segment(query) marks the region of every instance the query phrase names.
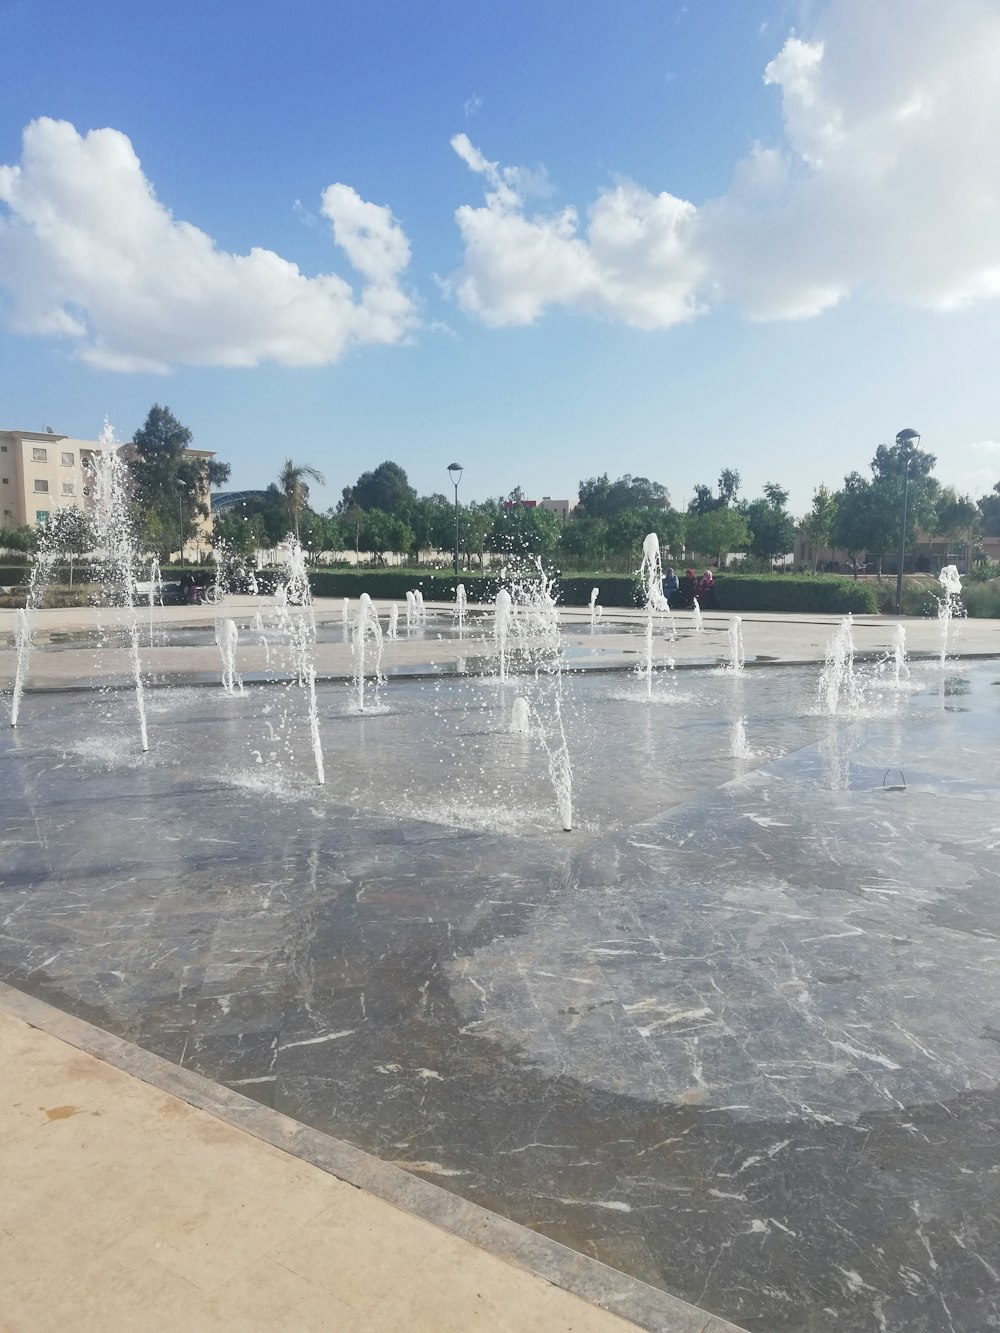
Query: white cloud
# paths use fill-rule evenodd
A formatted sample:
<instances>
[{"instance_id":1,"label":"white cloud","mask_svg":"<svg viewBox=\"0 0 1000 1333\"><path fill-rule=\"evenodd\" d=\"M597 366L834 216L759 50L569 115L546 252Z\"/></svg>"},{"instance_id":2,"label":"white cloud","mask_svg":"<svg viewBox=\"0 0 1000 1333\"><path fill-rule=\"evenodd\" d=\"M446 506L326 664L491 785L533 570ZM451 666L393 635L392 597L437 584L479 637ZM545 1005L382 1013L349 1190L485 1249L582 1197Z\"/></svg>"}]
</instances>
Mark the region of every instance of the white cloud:
<instances>
[{"instance_id":1,"label":"white cloud","mask_svg":"<svg viewBox=\"0 0 1000 1333\"><path fill-rule=\"evenodd\" d=\"M409 242L387 208L363 201L349 185L332 185L323 194L323 212L332 224L333 238L365 281L358 297L346 279L332 273L307 278L295 265L269 250L255 247L246 255L229 254L193 224L176 220L157 198L126 135L107 128L81 136L70 123L42 118L25 128L21 166L0 166L0 201L8 211L0 216L0 285L10 293L6 321L20 333L61 336L76 343L80 357L107 370L164 372L172 364L251 366L267 361L291 366L333 363L354 343L398 343L416 323L414 304L399 283L410 257Z\"/></svg>"},{"instance_id":2,"label":"white cloud","mask_svg":"<svg viewBox=\"0 0 1000 1333\"><path fill-rule=\"evenodd\" d=\"M627 181L603 191L587 211L588 225L582 229L575 208L529 213L519 171L489 162L464 134L451 142L470 169L487 178L484 206L463 205L455 214L466 247L462 266L450 285L464 309L493 324L532 323L550 306L575 307L643 328L669 327L720 301L732 301L754 319L810 318L856 294L944 311L1000 296L1000 62L1000 9L995 0L833 0L811 21L809 34L791 35L763 72L764 81L781 95L784 132L779 145L755 145L736 169L724 196L696 205Z\"/></svg>"},{"instance_id":3,"label":"white cloud","mask_svg":"<svg viewBox=\"0 0 1000 1333\"><path fill-rule=\"evenodd\" d=\"M585 234L581 236L575 208L528 216L525 211L526 198L548 187L545 174L492 163L461 133L452 140L452 148L473 171L486 177L488 187L484 207L461 206L455 214L465 245L464 267L447 284L462 307L492 325L530 324L551 305L576 306L644 328L664 327L691 318L699 309L693 294L701 275L700 263L692 251L687 233L695 213L693 206L668 194L653 195L627 180L604 192L591 208Z\"/></svg>"}]
</instances>

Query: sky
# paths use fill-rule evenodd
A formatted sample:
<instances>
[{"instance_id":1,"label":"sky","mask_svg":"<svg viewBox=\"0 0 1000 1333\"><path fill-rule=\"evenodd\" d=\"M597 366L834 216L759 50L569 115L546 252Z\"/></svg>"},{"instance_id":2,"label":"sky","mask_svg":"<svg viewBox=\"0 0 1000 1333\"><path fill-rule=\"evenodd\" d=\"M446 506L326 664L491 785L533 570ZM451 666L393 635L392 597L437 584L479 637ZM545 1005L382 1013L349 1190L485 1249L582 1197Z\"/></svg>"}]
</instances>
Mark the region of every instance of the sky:
<instances>
[{"instance_id":1,"label":"sky","mask_svg":"<svg viewBox=\"0 0 1000 1333\"><path fill-rule=\"evenodd\" d=\"M801 515L819 483L834 488L904 427L919 430L941 481L978 497L1000 480L1000 11L998 0L506 0L199 0L144 7L118 0L0 0L0 44L7 72L0 95L0 427L96 438L106 416L127 440L155 402L168 405L203 447L232 465L230 489L266 486L288 456L326 475L312 502L324 509L362 472L392 458L421 493L451 492L447 464L463 464L462 501L509 493L572 499L582 477L631 473L663 482L677 508L726 466L739 470L747 498L776 480Z\"/></svg>"}]
</instances>

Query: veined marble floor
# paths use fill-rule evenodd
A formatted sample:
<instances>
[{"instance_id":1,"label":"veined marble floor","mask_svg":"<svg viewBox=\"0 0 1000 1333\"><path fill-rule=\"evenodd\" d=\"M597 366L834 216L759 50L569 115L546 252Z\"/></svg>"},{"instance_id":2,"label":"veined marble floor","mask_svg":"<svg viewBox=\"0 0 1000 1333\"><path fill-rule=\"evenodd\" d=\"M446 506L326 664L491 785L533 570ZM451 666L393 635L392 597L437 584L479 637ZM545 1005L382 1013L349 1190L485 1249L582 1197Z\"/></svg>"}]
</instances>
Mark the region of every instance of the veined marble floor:
<instances>
[{"instance_id":1,"label":"veined marble floor","mask_svg":"<svg viewBox=\"0 0 1000 1333\"><path fill-rule=\"evenodd\" d=\"M328 785L314 786L298 690L262 686L237 699L198 688L149 693L151 753L138 755L128 694L26 694L19 729L0 734L0 978L750 1329L977 1333L1000 1324L1000 665L915 668L912 691L894 691L874 676L862 709L830 719L816 708L814 670L662 674L650 705L632 676L570 678L562 701L580 826L571 836L557 829L543 748L509 731L509 706L520 687L450 679L386 687L379 711L358 717L343 685L319 692ZM753 758L731 758L731 721L742 715ZM550 682L523 686L543 708Z\"/></svg>"}]
</instances>

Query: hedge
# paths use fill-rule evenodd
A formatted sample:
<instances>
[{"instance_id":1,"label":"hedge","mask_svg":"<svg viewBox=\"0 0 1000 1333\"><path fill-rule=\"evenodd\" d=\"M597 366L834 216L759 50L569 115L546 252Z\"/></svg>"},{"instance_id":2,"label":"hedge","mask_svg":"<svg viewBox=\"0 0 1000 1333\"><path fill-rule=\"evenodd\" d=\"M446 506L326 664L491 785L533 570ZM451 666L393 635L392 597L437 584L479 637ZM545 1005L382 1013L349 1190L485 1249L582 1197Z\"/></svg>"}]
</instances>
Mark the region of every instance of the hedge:
<instances>
[{"instance_id":1,"label":"hedge","mask_svg":"<svg viewBox=\"0 0 1000 1333\"><path fill-rule=\"evenodd\" d=\"M736 575L723 572L715 581L714 609L731 611L795 612L840 614L877 612L874 593L869 584L835 576L773 575ZM454 602L455 577L429 574L422 577L390 571L365 572L315 571L310 573L310 584L315 597L358 597L364 591L374 598L403 601L407 591L420 590L425 601ZM582 607L589 605L592 589L598 587L598 602L606 608L640 606L643 597L634 577L569 577L557 580L557 595L560 605ZM493 602L502 581L498 576L461 576L469 601L479 603Z\"/></svg>"},{"instance_id":2,"label":"hedge","mask_svg":"<svg viewBox=\"0 0 1000 1333\"><path fill-rule=\"evenodd\" d=\"M778 575L744 575L724 573L715 580L715 608L724 611L748 611L835 614L876 614L878 610L874 591L868 583L838 576Z\"/></svg>"}]
</instances>

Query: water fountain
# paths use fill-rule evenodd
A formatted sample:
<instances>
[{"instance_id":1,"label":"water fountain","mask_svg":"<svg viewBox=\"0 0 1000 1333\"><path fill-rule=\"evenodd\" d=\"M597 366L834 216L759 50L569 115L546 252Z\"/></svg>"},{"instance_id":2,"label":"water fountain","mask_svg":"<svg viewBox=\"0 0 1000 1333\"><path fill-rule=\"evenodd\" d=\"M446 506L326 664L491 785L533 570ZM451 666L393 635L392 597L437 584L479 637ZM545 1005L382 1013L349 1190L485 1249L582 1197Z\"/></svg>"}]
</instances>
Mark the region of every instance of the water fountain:
<instances>
[{"instance_id":1,"label":"water fountain","mask_svg":"<svg viewBox=\"0 0 1000 1333\"><path fill-rule=\"evenodd\" d=\"M729 621L728 634L730 653L730 658L724 669L735 674L743 673L745 666L745 653L744 649L741 616L732 616Z\"/></svg>"},{"instance_id":2,"label":"water fountain","mask_svg":"<svg viewBox=\"0 0 1000 1333\"><path fill-rule=\"evenodd\" d=\"M749 744L746 733L746 717L738 716L731 724L729 736L729 756L736 759L749 760L755 756Z\"/></svg>"},{"instance_id":3,"label":"water fountain","mask_svg":"<svg viewBox=\"0 0 1000 1333\"><path fill-rule=\"evenodd\" d=\"M398 628L399 608L396 603L392 603L389 610L388 619L388 625L386 637L391 640L396 640L398 637Z\"/></svg>"},{"instance_id":4,"label":"water fountain","mask_svg":"<svg viewBox=\"0 0 1000 1333\"><path fill-rule=\"evenodd\" d=\"M530 708L527 700L522 696L517 696L512 704L511 731L516 734L526 735L530 733Z\"/></svg>"},{"instance_id":5,"label":"water fountain","mask_svg":"<svg viewBox=\"0 0 1000 1333\"><path fill-rule=\"evenodd\" d=\"M838 712L842 704L856 709L860 701L860 686L855 672L854 661L855 652L852 615L845 616L828 643L824 665L818 686L818 692L821 705L831 716Z\"/></svg>"},{"instance_id":6,"label":"water fountain","mask_svg":"<svg viewBox=\"0 0 1000 1333\"><path fill-rule=\"evenodd\" d=\"M947 565L942 568L939 575L939 581L943 594L938 600L938 616L941 628L940 665L944 670L946 659L950 627L954 617L961 613L961 600L962 584L956 565Z\"/></svg>"},{"instance_id":7,"label":"water fountain","mask_svg":"<svg viewBox=\"0 0 1000 1333\"><path fill-rule=\"evenodd\" d=\"M589 605L590 613L590 628L591 634L595 634L596 624L603 614L603 608L597 604L597 598L599 594L599 587L593 587L591 593Z\"/></svg>"},{"instance_id":8,"label":"water fountain","mask_svg":"<svg viewBox=\"0 0 1000 1333\"><path fill-rule=\"evenodd\" d=\"M162 580L160 566L158 558L153 556L150 563L148 596L149 614L149 643L151 647L154 639L154 607L158 604L162 604Z\"/></svg>"},{"instance_id":9,"label":"water fountain","mask_svg":"<svg viewBox=\"0 0 1000 1333\"><path fill-rule=\"evenodd\" d=\"M349 608L350 598L344 597L342 603L342 623L346 628L349 624Z\"/></svg>"},{"instance_id":10,"label":"water fountain","mask_svg":"<svg viewBox=\"0 0 1000 1333\"><path fill-rule=\"evenodd\" d=\"M906 632L903 624L897 623L894 628L891 657L894 671L894 686L898 691L901 687L903 675L908 681L910 674L909 667L907 662L906 643Z\"/></svg>"},{"instance_id":11,"label":"water fountain","mask_svg":"<svg viewBox=\"0 0 1000 1333\"><path fill-rule=\"evenodd\" d=\"M696 596L692 598L692 607L694 631L697 633L703 632L703 624L700 606L698 598Z\"/></svg>"},{"instance_id":12,"label":"water fountain","mask_svg":"<svg viewBox=\"0 0 1000 1333\"><path fill-rule=\"evenodd\" d=\"M507 678L507 645L512 619L512 601L510 593L502 587L498 592L495 601L493 635L497 650L499 680L504 683Z\"/></svg>"},{"instance_id":13,"label":"water fountain","mask_svg":"<svg viewBox=\"0 0 1000 1333\"><path fill-rule=\"evenodd\" d=\"M971 710L941 713L914 690L875 704L862 716L817 716L814 670L778 667L729 676L696 668L685 708L648 709L619 698L604 671L563 674L552 587L509 588L502 677L394 679L392 717L357 716L355 679L320 684L317 714L337 756L325 794L247 754L249 727L276 724L283 706L304 735L300 695L318 687L308 661L285 680L249 684L239 703L212 689L157 690L150 702L165 741L147 761L130 761L112 739L132 696L110 690L97 708L77 708L72 696L30 695L32 734L5 732L0 801L15 929L5 934L4 977L174 1059L257 1097L370 1151L392 1152L411 1173L445 1173L453 1189L530 1217L539 1170L558 1178L560 1238L627 1265L638 1212L676 1186L677 1155L649 1152L635 1180L635 1141L657 1144L681 1124L692 1177L719 1184L698 1194L699 1226L713 1244L688 1256L682 1295L700 1292L718 1261L733 1316L757 1328L779 1327L791 1293L805 1302L816 1279L844 1327L867 1327L884 1266L856 1249L872 1212L853 1188L875 1123L909 1184L878 1201L909 1268L892 1293L891 1333L908 1327L911 1264L922 1264L920 1295L949 1276L920 1257L940 1243L927 1218L945 1188L975 1226L982 1187L961 1121L939 1107L987 1104L996 1081L984 987L996 933L986 882L995 830L994 667L982 671ZM691 1216L660 1209L638 1272L671 1284ZM723 1247L735 1228L764 1237L783 1272L780 1296L753 1280L758 1257ZM944 837L922 792L990 797L960 802L961 839ZM471 1112L502 1101L509 1151L495 1153L491 1124ZM833 710L842 711L854 662L848 622ZM311 617L289 598L290 576L276 599L288 634ZM798 1237L819 1226L823 1250L804 1261ZM866 1283L857 1304L857 1282L825 1282L831 1261ZM537 1108L544 1098L560 1132L539 1136ZM371 684L374 633L363 639L362 689ZM399 664L421 665L422 645L400 646ZM640 650L650 618L640 616L629 645ZM193 613L184 641L212 633ZM548 809L547 783L555 796L563 840ZM986 922L982 933L953 927L967 919Z\"/></svg>"},{"instance_id":14,"label":"water fountain","mask_svg":"<svg viewBox=\"0 0 1000 1333\"><path fill-rule=\"evenodd\" d=\"M455 617L455 622L457 623L460 640L463 636L465 620L467 608L467 600L464 584L459 583L456 588Z\"/></svg>"},{"instance_id":15,"label":"water fountain","mask_svg":"<svg viewBox=\"0 0 1000 1333\"><path fill-rule=\"evenodd\" d=\"M421 591L418 588L413 594L417 621L422 624L426 622L426 609Z\"/></svg>"},{"instance_id":16,"label":"water fountain","mask_svg":"<svg viewBox=\"0 0 1000 1333\"><path fill-rule=\"evenodd\" d=\"M229 695L243 692L243 682L235 668L235 657L238 640L238 628L233 620L228 618L220 621L216 628L216 643L219 648L222 661L222 684L224 692Z\"/></svg>"},{"instance_id":17,"label":"water fountain","mask_svg":"<svg viewBox=\"0 0 1000 1333\"><path fill-rule=\"evenodd\" d=\"M417 623L418 617L417 604L415 594L411 591L406 591L406 626L409 631L413 625Z\"/></svg>"},{"instance_id":18,"label":"water fountain","mask_svg":"<svg viewBox=\"0 0 1000 1333\"><path fill-rule=\"evenodd\" d=\"M358 610L352 633L352 676L357 712L365 711L366 644L370 642L374 645L375 653L372 675L374 685L377 690L382 680L381 671L381 662L383 647L383 634L379 620L368 593L361 593Z\"/></svg>"}]
</instances>

